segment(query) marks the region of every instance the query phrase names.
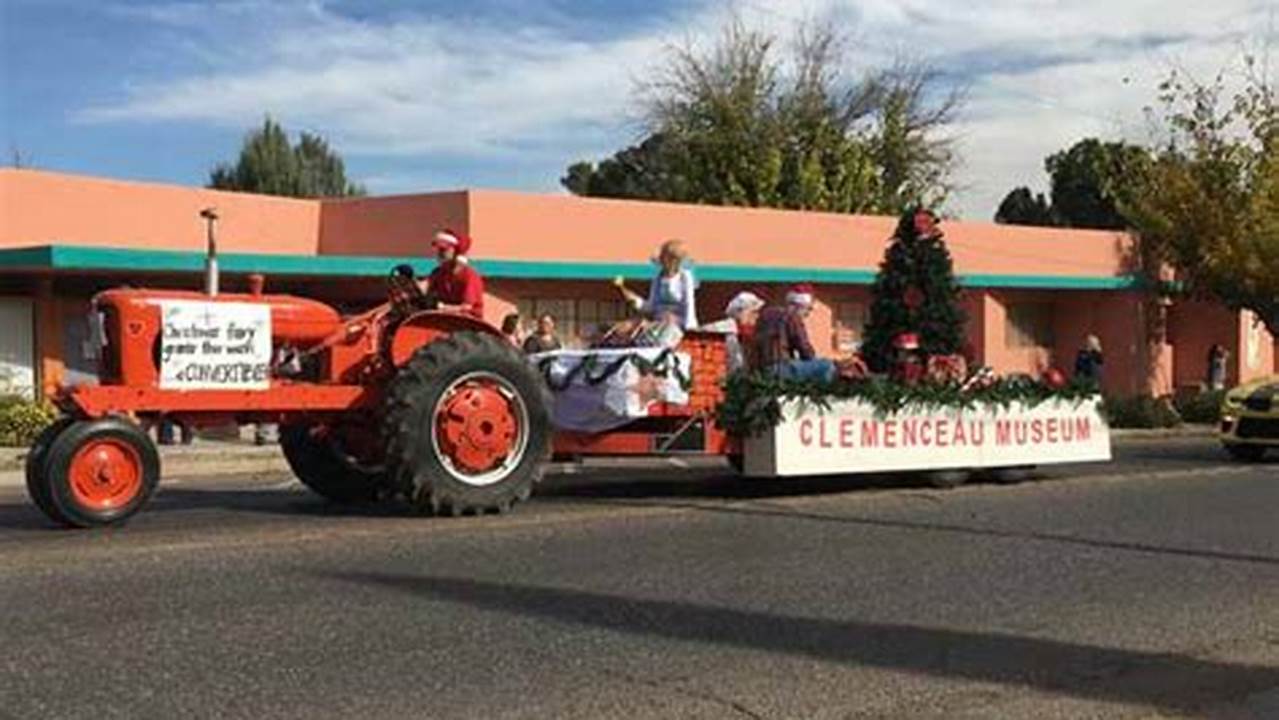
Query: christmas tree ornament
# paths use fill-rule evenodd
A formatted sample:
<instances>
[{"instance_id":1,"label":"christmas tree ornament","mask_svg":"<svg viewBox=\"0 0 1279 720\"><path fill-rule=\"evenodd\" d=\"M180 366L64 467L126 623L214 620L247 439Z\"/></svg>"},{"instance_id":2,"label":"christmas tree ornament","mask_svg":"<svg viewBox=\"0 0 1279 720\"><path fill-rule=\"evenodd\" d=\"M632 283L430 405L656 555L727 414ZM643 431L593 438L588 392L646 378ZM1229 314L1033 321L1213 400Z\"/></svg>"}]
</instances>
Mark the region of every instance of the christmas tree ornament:
<instances>
[{"instance_id":1,"label":"christmas tree ornament","mask_svg":"<svg viewBox=\"0 0 1279 720\"><path fill-rule=\"evenodd\" d=\"M929 210L921 208L914 213L913 220L915 233L918 238L925 239L931 238L939 234L937 226L937 216Z\"/></svg>"},{"instance_id":2,"label":"christmas tree ornament","mask_svg":"<svg viewBox=\"0 0 1279 720\"><path fill-rule=\"evenodd\" d=\"M923 303L925 299L923 292L917 287L913 286L907 288L903 295L903 302L909 309L914 310L918 309Z\"/></svg>"},{"instance_id":3,"label":"christmas tree ornament","mask_svg":"<svg viewBox=\"0 0 1279 720\"><path fill-rule=\"evenodd\" d=\"M1055 367L1051 367L1044 371L1042 378L1044 383L1049 387L1053 389L1060 389L1065 387L1068 381L1064 373L1059 369Z\"/></svg>"}]
</instances>

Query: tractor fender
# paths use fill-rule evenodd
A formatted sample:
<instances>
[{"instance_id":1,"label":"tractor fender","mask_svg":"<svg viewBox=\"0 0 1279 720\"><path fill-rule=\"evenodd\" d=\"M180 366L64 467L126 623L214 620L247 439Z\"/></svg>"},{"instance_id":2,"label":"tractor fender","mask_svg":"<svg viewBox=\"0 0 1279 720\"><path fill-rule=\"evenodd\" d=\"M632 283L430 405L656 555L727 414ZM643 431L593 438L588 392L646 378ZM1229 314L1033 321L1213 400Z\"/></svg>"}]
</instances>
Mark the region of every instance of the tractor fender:
<instances>
[{"instance_id":1,"label":"tractor fender","mask_svg":"<svg viewBox=\"0 0 1279 720\"><path fill-rule=\"evenodd\" d=\"M502 337L499 329L479 319L470 316L447 312L433 311L422 311L408 317L396 326L388 347L389 358L395 367L403 367L420 347L424 347L438 338L460 332L475 332Z\"/></svg>"}]
</instances>

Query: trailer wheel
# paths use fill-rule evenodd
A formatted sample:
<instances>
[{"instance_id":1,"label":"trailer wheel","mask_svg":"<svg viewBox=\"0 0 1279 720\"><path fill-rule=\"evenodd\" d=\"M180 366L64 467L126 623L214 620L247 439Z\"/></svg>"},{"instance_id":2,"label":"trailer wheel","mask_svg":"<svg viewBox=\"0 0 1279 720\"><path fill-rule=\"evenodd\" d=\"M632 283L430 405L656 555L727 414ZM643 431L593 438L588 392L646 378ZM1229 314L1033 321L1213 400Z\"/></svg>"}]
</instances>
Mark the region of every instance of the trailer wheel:
<instances>
[{"instance_id":1,"label":"trailer wheel","mask_svg":"<svg viewBox=\"0 0 1279 720\"><path fill-rule=\"evenodd\" d=\"M75 421L73 417L60 417L36 436L25 459L25 476L27 492L33 503L49 518L60 524L67 524L67 519L60 516L48 492L48 487L44 480L44 470L49 448L55 438Z\"/></svg>"},{"instance_id":2,"label":"trailer wheel","mask_svg":"<svg viewBox=\"0 0 1279 720\"><path fill-rule=\"evenodd\" d=\"M1024 466L1014 466L994 468L990 470L988 474L991 480L1000 484L1015 484L1025 482L1033 479L1036 471L1036 467L1032 465L1026 465Z\"/></svg>"},{"instance_id":3,"label":"trailer wheel","mask_svg":"<svg viewBox=\"0 0 1279 720\"><path fill-rule=\"evenodd\" d=\"M1254 445L1235 443L1223 443L1223 447L1231 458L1238 461L1247 462L1258 462L1264 458L1267 448L1261 445Z\"/></svg>"},{"instance_id":4,"label":"trailer wheel","mask_svg":"<svg viewBox=\"0 0 1279 720\"><path fill-rule=\"evenodd\" d=\"M460 515L469 513L502 512L529 496L535 483L541 478L550 447L549 389L535 368L516 349L493 335L461 331L419 348L390 384L385 424L388 463L394 467L394 477L416 508L438 514Z\"/></svg>"},{"instance_id":5,"label":"trailer wheel","mask_svg":"<svg viewBox=\"0 0 1279 720\"><path fill-rule=\"evenodd\" d=\"M156 447L149 437L134 423L119 417L87 421L74 421L57 434L47 449L43 470L35 484L40 487L33 495L45 493L53 510L49 517L59 522L74 527L94 527L121 523L138 511L154 493L159 481L160 463Z\"/></svg>"},{"instance_id":6,"label":"trailer wheel","mask_svg":"<svg viewBox=\"0 0 1279 720\"><path fill-rule=\"evenodd\" d=\"M928 483L934 487L944 489L949 489L957 487L965 483L969 479L970 471L961 469L948 469L925 472L924 476Z\"/></svg>"},{"instance_id":7,"label":"trailer wheel","mask_svg":"<svg viewBox=\"0 0 1279 720\"><path fill-rule=\"evenodd\" d=\"M321 425L287 425L280 429L280 445L285 458L294 474L308 489L333 502L347 504L367 503L376 500L386 484L386 475L383 466L369 464L358 459L358 453L347 447L341 430Z\"/></svg>"},{"instance_id":8,"label":"trailer wheel","mask_svg":"<svg viewBox=\"0 0 1279 720\"><path fill-rule=\"evenodd\" d=\"M744 455L737 453L725 455L726 461L730 468L735 473L740 476L745 475L745 460Z\"/></svg>"}]
</instances>

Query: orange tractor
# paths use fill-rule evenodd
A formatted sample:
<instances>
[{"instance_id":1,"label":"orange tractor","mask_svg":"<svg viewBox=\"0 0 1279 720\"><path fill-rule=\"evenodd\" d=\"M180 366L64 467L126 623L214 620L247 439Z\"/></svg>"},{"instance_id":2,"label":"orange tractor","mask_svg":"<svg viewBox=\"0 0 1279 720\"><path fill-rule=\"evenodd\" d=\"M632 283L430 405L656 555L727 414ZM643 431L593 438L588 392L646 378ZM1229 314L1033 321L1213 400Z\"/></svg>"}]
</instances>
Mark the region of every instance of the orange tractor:
<instances>
[{"instance_id":1,"label":"orange tractor","mask_svg":"<svg viewBox=\"0 0 1279 720\"><path fill-rule=\"evenodd\" d=\"M389 274L389 301L367 313L345 318L328 305L296 296L264 294L262 277L252 276L248 293L217 293L216 254L211 248L206 292L133 289L108 290L93 298L92 315L100 343L99 384L64 389L55 400L65 415L38 438L27 457L26 482L32 501L54 521L77 528L119 523L138 511L155 491L161 475L158 451L144 427L168 420L193 427L228 424L279 423L282 452L300 481L323 498L353 504L401 495L425 512L454 515L502 512L529 495L551 454L640 454L682 449L698 452L727 452L730 442L710 421L723 375L722 339L691 334L682 350L692 355L694 381L689 405L654 409L653 416L617 431L598 435L553 432L550 414L553 400L541 373L491 325L467 316L439 311L404 265ZM202 314L208 322L187 322Z\"/></svg>"}]
</instances>

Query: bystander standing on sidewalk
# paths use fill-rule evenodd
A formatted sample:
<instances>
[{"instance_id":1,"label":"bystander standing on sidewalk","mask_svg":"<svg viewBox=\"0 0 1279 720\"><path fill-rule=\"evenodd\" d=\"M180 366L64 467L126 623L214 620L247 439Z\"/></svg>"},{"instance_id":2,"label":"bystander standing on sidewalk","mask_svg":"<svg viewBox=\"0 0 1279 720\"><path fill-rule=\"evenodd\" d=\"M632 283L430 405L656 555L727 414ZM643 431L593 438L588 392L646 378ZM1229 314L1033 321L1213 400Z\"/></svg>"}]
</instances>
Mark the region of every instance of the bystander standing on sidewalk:
<instances>
[{"instance_id":1,"label":"bystander standing on sidewalk","mask_svg":"<svg viewBox=\"0 0 1279 720\"><path fill-rule=\"evenodd\" d=\"M1229 357L1229 351L1219 343L1214 343L1209 350L1207 364L1207 383L1209 390L1218 391L1225 389L1227 380L1227 365Z\"/></svg>"},{"instance_id":2,"label":"bystander standing on sidewalk","mask_svg":"<svg viewBox=\"0 0 1279 720\"><path fill-rule=\"evenodd\" d=\"M1075 378L1082 381L1086 381L1097 387L1102 385L1104 358L1101 342L1097 336L1089 334L1085 339L1084 345L1077 354L1075 364Z\"/></svg>"}]
</instances>

